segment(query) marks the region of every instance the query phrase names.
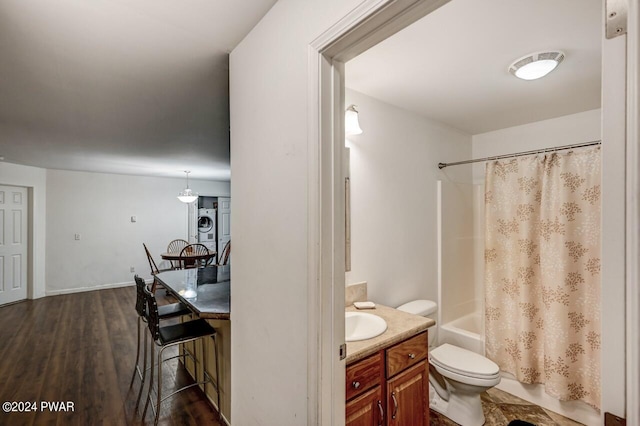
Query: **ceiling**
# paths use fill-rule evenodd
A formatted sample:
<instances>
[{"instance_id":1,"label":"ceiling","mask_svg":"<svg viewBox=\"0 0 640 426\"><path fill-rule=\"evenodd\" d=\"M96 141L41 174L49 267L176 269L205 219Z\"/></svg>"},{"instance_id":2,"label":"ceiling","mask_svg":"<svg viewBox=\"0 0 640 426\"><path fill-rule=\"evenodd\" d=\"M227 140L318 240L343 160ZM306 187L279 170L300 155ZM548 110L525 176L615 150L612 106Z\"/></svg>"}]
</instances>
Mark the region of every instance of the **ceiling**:
<instances>
[{"instance_id":1,"label":"ceiling","mask_svg":"<svg viewBox=\"0 0 640 426\"><path fill-rule=\"evenodd\" d=\"M277 0L55 0L1 0L0 7L0 159L12 163L47 168L141 175L183 177L183 170L192 170L192 178L229 180L229 127L228 55ZM347 87L473 134L592 109L600 107L601 0L455 0L347 63ZM536 81L520 81L506 72L509 64L525 54L547 49L561 49L567 54L564 62L546 78Z\"/></svg>"},{"instance_id":2,"label":"ceiling","mask_svg":"<svg viewBox=\"0 0 640 426\"><path fill-rule=\"evenodd\" d=\"M600 108L601 80L602 0L454 0L350 61L346 65L346 87L446 124L472 135L593 109ZM519 80L507 71L509 64L529 53L560 49L566 54L565 60L545 78L533 81Z\"/></svg>"},{"instance_id":3,"label":"ceiling","mask_svg":"<svg viewBox=\"0 0 640 426\"><path fill-rule=\"evenodd\" d=\"M269 10L277 0L1 0L0 5L0 155L7 162L46 168L157 176L184 176L183 170L192 170L192 178L228 180L230 176L229 153L229 119L228 54Z\"/></svg>"}]
</instances>

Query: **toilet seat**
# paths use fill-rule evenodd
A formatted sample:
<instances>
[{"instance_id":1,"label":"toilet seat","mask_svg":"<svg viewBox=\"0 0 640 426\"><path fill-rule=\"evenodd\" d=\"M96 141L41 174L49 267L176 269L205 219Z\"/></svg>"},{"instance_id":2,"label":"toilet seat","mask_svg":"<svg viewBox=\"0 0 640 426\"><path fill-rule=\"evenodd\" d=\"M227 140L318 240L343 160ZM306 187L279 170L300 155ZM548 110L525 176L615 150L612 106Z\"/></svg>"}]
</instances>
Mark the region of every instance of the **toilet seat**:
<instances>
[{"instance_id":1,"label":"toilet seat","mask_svg":"<svg viewBox=\"0 0 640 426\"><path fill-rule=\"evenodd\" d=\"M465 349L448 344L444 344L430 351L429 358L430 362L436 369L442 375L464 383L473 384L481 386L487 385L500 380L500 371L497 364L483 356Z\"/></svg>"}]
</instances>

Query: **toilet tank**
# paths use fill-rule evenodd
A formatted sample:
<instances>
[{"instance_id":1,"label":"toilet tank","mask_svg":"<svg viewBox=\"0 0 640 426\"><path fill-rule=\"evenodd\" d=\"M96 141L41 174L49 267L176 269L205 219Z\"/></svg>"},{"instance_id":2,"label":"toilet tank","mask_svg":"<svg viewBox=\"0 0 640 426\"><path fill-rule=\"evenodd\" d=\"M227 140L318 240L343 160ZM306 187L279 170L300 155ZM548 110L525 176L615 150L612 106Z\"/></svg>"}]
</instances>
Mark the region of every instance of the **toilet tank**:
<instances>
[{"instance_id":1,"label":"toilet tank","mask_svg":"<svg viewBox=\"0 0 640 426\"><path fill-rule=\"evenodd\" d=\"M434 315L437 311L437 305L434 301L428 300L415 300L397 307L396 309L419 316L428 317ZM437 326L429 327L429 335L428 340L429 350L436 344L437 340L436 336L437 334Z\"/></svg>"}]
</instances>

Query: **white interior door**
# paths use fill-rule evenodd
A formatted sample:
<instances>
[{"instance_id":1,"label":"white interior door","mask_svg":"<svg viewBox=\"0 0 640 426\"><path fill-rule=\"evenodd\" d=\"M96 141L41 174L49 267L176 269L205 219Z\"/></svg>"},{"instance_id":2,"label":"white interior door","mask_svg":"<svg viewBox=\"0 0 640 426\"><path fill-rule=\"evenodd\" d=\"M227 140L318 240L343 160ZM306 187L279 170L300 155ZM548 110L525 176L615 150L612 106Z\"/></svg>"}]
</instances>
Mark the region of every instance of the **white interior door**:
<instances>
[{"instance_id":1,"label":"white interior door","mask_svg":"<svg viewBox=\"0 0 640 426\"><path fill-rule=\"evenodd\" d=\"M217 227L217 234L218 242L217 247L218 265L222 261L221 257L223 249L231 237L230 232L230 218L231 202L229 197L219 197L218 200Z\"/></svg>"},{"instance_id":2,"label":"white interior door","mask_svg":"<svg viewBox=\"0 0 640 426\"><path fill-rule=\"evenodd\" d=\"M197 201L187 205L187 241L191 244L198 243L198 228L197 224L198 218L198 214Z\"/></svg>"},{"instance_id":3,"label":"white interior door","mask_svg":"<svg viewBox=\"0 0 640 426\"><path fill-rule=\"evenodd\" d=\"M0 186L0 305L26 299L27 295L27 203L27 189L20 187Z\"/></svg>"}]
</instances>

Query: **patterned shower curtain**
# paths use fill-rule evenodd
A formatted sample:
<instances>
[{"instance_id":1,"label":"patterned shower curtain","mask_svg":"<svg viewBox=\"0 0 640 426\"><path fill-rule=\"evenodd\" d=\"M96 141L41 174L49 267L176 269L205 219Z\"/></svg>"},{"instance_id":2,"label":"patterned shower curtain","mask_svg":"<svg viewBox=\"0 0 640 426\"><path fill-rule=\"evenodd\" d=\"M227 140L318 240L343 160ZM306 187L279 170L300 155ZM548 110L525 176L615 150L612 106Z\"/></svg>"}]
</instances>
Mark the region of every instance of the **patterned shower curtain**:
<instances>
[{"instance_id":1,"label":"patterned shower curtain","mask_svg":"<svg viewBox=\"0 0 640 426\"><path fill-rule=\"evenodd\" d=\"M561 400L581 400L599 409L600 403L600 221L600 146L487 163L485 194L485 282L486 355L506 371L523 383L543 383L547 393Z\"/></svg>"}]
</instances>

